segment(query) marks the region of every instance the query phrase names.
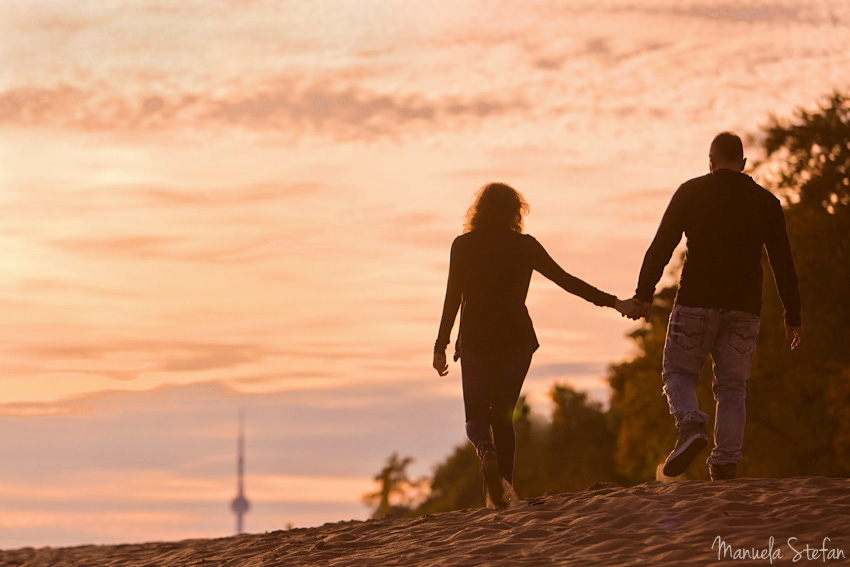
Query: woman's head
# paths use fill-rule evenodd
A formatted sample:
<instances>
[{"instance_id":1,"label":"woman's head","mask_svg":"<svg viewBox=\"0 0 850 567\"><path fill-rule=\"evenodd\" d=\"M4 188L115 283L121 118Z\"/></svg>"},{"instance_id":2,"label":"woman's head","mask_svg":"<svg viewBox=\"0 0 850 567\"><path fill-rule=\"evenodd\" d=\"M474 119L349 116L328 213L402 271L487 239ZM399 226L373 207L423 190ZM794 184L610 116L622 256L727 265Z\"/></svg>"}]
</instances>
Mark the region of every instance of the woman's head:
<instances>
[{"instance_id":1,"label":"woman's head","mask_svg":"<svg viewBox=\"0 0 850 567\"><path fill-rule=\"evenodd\" d=\"M529 212L530 208L520 193L508 185L501 183L488 183L479 190L472 206L468 209L464 228L465 232L481 228L503 228L512 230L516 232L522 232L523 226L523 216Z\"/></svg>"}]
</instances>

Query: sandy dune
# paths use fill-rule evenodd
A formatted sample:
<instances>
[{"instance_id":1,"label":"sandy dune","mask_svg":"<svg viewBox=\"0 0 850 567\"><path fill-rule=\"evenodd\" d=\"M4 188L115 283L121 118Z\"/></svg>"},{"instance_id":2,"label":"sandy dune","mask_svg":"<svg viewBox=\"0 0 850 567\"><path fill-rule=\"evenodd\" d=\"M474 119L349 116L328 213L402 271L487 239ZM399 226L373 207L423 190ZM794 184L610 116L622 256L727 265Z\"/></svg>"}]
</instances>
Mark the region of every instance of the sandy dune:
<instances>
[{"instance_id":1,"label":"sandy dune","mask_svg":"<svg viewBox=\"0 0 850 567\"><path fill-rule=\"evenodd\" d=\"M217 539L115 546L90 546L60 549L25 549L0 552L0 566L41 567L156 567L365 566L420 565L424 566L537 565L627 566L806 565L850 565L850 479L804 477L786 479L743 479L714 483L691 481L672 483L651 482L628 489L612 484L599 484L583 492L531 499L512 509L497 511L482 509L432 515L413 519L391 518L376 521L329 523L321 527Z\"/></svg>"}]
</instances>

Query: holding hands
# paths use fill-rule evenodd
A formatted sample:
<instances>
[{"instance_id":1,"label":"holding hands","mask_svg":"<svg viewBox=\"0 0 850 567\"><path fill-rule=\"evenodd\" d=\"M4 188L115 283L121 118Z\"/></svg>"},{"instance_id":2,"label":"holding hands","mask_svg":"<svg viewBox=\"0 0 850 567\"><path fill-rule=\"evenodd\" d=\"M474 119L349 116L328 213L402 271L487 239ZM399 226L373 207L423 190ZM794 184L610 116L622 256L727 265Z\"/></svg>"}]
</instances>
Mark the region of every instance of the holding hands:
<instances>
[{"instance_id":1,"label":"holding hands","mask_svg":"<svg viewBox=\"0 0 850 567\"><path fill-rule=\"evenodd\" d=\"M623 300L617 299L615 302L615 309L624 317L626 317L632 320L636 320L643 318L648 322L651 311L652 303L650 302L644 302L634 297L628 300Z\"/></svg>"}]
</instances>

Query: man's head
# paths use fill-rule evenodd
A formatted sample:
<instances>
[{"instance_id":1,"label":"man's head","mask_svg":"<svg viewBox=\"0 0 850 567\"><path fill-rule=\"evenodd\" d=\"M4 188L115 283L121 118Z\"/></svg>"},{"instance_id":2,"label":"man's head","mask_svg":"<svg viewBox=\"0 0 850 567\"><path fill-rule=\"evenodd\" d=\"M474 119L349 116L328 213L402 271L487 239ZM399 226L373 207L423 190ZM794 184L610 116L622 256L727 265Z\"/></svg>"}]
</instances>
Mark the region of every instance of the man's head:
<instances>
[{"instance_id":1,"label":"man's head","mask_svg":"<svg viewBox=\"0 0 850 567\"><path fill-rule=\"evenodd\" d=\"M710 171L712 172L718 169L729 169L740 172L744 169L747 160L743 156L743 145L740 137L731 132L725 131L717 135L712 142L710 147L709 158Z\"/></svg>"}]
</instances>

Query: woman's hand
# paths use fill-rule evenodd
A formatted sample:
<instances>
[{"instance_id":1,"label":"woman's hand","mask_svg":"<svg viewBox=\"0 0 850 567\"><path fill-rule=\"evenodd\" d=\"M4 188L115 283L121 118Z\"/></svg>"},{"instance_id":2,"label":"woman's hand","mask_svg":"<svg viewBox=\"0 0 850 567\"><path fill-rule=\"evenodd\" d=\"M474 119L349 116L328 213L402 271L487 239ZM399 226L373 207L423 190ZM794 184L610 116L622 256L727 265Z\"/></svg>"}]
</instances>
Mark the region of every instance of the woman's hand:
<instances>
[{"instance_id":1,"label":"woman's hand","mask_svg":"<svg viewBox=\"0 0 850 567\"><path fill-rule=\"evenodd\" d=\"M632 320L638 320L642 315L642 305L634 299L624 301L616 298L615 305L615 309L624 317L626 317Z\"/></svg>"},{"instance_id":2,"label":"woman's hand","mask_svg":"<svg viewBox=\"0 0 850 567\"><path fill-rule=\"evenodd\" d=\"M796 350L799 346L802 339L802 329L800 326L796 327L789 326L786 322L785 326L786 332L786 336L789 342L790 350Z\"/></svg>"},{"instance_id":3,"label":"woman's hand","mask_svg":"<svg viewBox=\"0 0 850 567\"><path fill-rule=\"evenodd\" d=\"M440 376L444 376L448 374L448 366L445 352L434 352L433 359L433 366Z\"/></svg>"}]
</instances>

